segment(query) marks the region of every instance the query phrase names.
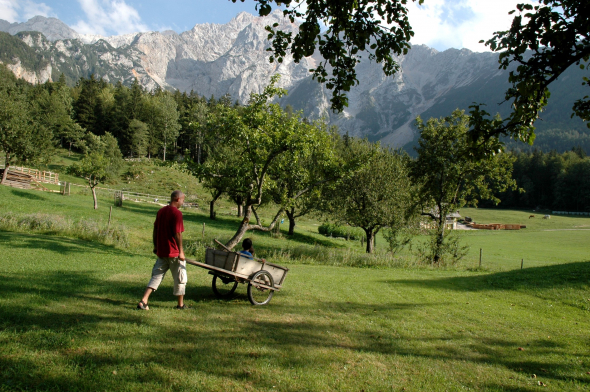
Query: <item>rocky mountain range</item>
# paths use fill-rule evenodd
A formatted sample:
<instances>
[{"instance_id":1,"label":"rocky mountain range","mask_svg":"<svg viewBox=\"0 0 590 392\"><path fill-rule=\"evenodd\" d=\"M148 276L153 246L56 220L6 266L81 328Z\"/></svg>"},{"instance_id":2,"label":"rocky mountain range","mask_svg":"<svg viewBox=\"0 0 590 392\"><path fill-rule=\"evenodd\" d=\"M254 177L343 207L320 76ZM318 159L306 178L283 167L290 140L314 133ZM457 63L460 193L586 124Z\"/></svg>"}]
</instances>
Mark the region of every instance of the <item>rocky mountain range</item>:
<instances>
[{"instance_id":1,"label":"rocky mountain range","mask_svg":"<svg viewBox=\"0 0 590 392\"><path fill-rule=\"evenodd\" d=\"M0 30L15 36L0 35L0 58L16 75L34 83L55 80L63 73L71 85L79 78L93 74L113 83L119 81L129 85L136 77L147 90L157 87L195 92L206 97L220 97L227 94L245 104L251 92L261 92L273 74L281 74L280 85L289 90L289 95L280 102L301 110L310 118L324 117L352 136L362 136L374 141L379 140L394 147L411 146L416 137L413 121L419 115L425 118L449 115L456 108L465 109L474 102L487 103L489 112L505 114L509 108L507 104L499 105L507 86L507 72L498 69L497 55L492 53L475 53L466 49L451 49L441 52L423 45L415 45L407 55L398 58L402 70L392 77L385 77L380 66L364 58L357 70L359 82L349 93L349 106L343 113L332 113L329 104L330 92L311 79L309 71L320 59L313 56L296 63L288 56L281 64L268 62L266 26L278 23L281 30L294 31L298 28L277 12L263 18L243 12L226 24L199 24L189 31L178 34L174 31L137 33L108 37L81 35L57 19L38 16L24 23L14 25L0 19ZM580 120L570 119L572 102L584 95L580 69L571 69L554 85L550 105L537 125L541 130L554 128L584 131L585 127Z\"/></svg>"}]
</instances>

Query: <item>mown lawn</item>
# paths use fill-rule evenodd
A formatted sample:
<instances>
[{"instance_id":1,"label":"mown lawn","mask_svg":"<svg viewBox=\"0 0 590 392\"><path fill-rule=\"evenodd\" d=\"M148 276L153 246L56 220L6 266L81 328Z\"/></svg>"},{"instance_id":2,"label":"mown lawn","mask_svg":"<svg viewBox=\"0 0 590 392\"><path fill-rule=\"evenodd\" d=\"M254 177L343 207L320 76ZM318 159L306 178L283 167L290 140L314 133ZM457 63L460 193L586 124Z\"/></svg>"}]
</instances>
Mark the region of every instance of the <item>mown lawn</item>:
<instances>
[{"instance_id":1,"label":"mown lawn","mask_svg":"<svg viewBox=\"0 0 590 392\"><path fill-rule=\"evenodd\" d=\"M132 236L131 246L125 249L54 235L0 232L0 391L42 390L333 391L454 391L458 390L533 391L542 388L558 391L584 391L590 389L590 256L587 231L543 231L574 228L589 220L552 217L551 222L538 221L520 232L471 232L463 238L472 244L471 257L455 269L354 268L290 263L285 285L267 307L251 307L241 284L233 301L217 301L210 288L211 279L205 270L190 266L186 302L192 307L186 311L175 311L171 277L167 277L160 289L152 295L148 313L134 310L149 278L153 259L149 252L149 235L157 206L133 203L113 211L113 223L125 225ZM15 190L0 186L0 212L61 214L73 219L108 219L107 203L95 212L84 197ZM282 248L313 241L332 248L350 249L361 246L319 236L311 230L317 223L310 219L301 223L296 240L254 234L262 255ZM214 237L228 238L237 219L224 214L214 223L201 211L185 211L187 235L198 241L205 221L207 241ZM485 214L475 220L496 222L504 213L511 223L528 213L475 210L462 215ZM466 270L479 256L479 243L484 249L484 270ZM520 271L520 251L537 256L525 259L525 269Z\"/></svg>"},{"instance_id":2,"label":"mown lawn","mask_svg":"<svg viewBox=\"0 0 590 392\"><path fill-rule=\"evenodd\" d=\"M537 390L540 381L553 390L588 390L590 380L589 331L590 289L588 285L590 261L491 274L461 271L378 269L291 265L284 289L276 294L269 306L256 308L249 305L242 285L234 301L216 301L210 289L210 278L204 270L190 267L187 303L192 307L186 311L175 311L170 277L152 297L150 312L133 310L149 276L152 259L94 243L42 235L1 233L0 292L0 377L2 390L248 390L321 391L434 390Z\"/></svg>"}]
</instances>

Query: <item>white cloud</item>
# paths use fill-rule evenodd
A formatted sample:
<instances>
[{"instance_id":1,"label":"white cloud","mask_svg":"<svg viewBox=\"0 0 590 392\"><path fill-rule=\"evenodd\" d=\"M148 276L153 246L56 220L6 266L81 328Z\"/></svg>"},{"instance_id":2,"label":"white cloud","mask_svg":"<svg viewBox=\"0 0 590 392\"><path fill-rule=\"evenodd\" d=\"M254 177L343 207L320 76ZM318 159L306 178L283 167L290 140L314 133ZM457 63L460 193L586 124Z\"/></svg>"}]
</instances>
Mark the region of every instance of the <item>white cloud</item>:
<instances>
[{"instance_id":1,"label":"white cloud","mask_svg":"<svg viewBox=\"0 0 590 392\"><path fill-rule=\"evenodd\" d=\"M0 0L0 18L7 21L11 23L17 22L19 20L18 13L18 4L16 0Z\"/></svg>"},{"instance_id":2,"label":"white cloud","mask_svg":"<svg viewBox=\"0 0 590 392\"><path fill-rule=\"evenodd\" d=\"M37 15L44 16L55 16L51 8L44 3L37 3L30 0L0 0L0 18L12 23L25 21Z\"/></svg>"},{"instance_id":3,"label":"white cloud","mask_svg":"<svg viewBox=\"0 0 590 392\"><path fill-rule=\"evenodd\" d=\"M149 28L142 21L136 9L130 6L123 0L78 0L86 16L86 20L81 20L75 25L71 27L79 33L84 34L97 34L105 36L114 35L118 35L142 31L149 31Z\"/></svg>"},{"instance_id":4,"label":"white cloud","mask_svg":"<svg viewBox=\"0 0 590 392\"><path fill-rule=\"evenodd\" d=\"M422 6L412 2L408 7L409 13L408 15L415 34L411 41L414 44L424 44L442 50L449 48L466 48L478 52L490 50L483 44L479 44L480 39L487 40L492 37L494 32L509 29L514 16L507 13L515 9L517 3L533 3L533 0L461 0L457 1L443 0L427 0Z\"/></svg>"},{"instance_id":5,"label":"white cloud","mask_svg":"<svg viewBox=\"0 0 590 392\"><path fill-rule=\"evenodd\" d=\"M37 15L47 17L51 16L55 16L55 14L50 7L43 3L36 3L32 1L28 0L22 2L22 15L26 21L27 20Z\"/></svg>"}]
</instances>

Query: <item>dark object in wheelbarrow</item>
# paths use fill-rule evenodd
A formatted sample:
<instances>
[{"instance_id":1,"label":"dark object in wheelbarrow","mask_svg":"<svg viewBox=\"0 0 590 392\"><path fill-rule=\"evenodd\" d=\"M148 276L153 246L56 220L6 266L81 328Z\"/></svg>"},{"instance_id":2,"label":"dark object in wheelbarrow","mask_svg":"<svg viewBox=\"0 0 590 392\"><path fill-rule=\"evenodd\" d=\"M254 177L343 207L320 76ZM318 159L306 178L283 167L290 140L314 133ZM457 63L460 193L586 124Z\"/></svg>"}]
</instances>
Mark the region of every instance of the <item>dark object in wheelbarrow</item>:
<instances>
[{"instance_id":1,"label":"dark object in wheelbarrow","mask_svg":"<svg viewBox=\"0 0 590 392\"><path fill-rule=\"evenodd\" d=\"M284 267L255 258L250 258L243 256L238 253L212 249L208 248L206 251L205 263L201 263L196 261L187 259L187 263L203 268L208 269L209 273L213 275L212 284L212 289L215 295L220 298L231 298L236 290L238 283L247 283L248 287L247 291L250 302L254 305L264 305L269 303L275 291L281 290L288 268Z\"/></svg>"}]
</instances>

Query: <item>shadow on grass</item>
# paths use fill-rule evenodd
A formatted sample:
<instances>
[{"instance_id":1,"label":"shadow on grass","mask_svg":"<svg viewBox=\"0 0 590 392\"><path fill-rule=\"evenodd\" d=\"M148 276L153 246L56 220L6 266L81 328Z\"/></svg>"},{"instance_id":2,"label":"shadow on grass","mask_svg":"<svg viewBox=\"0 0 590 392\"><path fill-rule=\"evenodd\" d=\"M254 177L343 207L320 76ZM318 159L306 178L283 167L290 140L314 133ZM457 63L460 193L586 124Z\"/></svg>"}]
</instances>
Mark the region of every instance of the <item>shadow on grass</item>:
<instances>
[{"instance_id":1,"label":"shadow on grass","mask_svg":"<svg viewBox=\"0 0 590 392\"><path fill-rule=\"evenodd\" d=\"M185 222L192 222L201 225L205 223L207 228L211 228L222 231L227 231L233 235L240 225L241 218L226 216L218 216L214 221L203 215L187 214L184 217ZM293 236L289 236L286 231L281 231L282 238L290 242L299 243L305 245L319 245L331 248L346 248L345 244L335 243L326 238L320 238L307 234L296 231ZM264 238L271 238L273 233L262 231L253 230L246 232L243 238L246 238L251 234ZM277 249L276 247L268 246L261 244L255 244L255 249L271 252ZM217 238L224 244L230 238Z\"/></svg>"},{"instance_id":2,"label":"shadow on grass","mask_svg":"<svg viewBox=\"0 0 590 392\"><path fill-rule=\"evenodd\" d=\"M444 333L433 337L406 336L402 328L382 328L378 322L361 330L352 327L335 317L339 312L354 317L377 317L374 313L387 312L397 324L418 308L440 306L445 304L412 304L404 303L370 304L339 302L322 302L322 313L308 319L281 317L285 314L296 315L309 315L318 310L318 303L293 306L279 305L262 309L253 308L236 323L236 311L227 304L201 307L200 311L170 312L164 324L152 313L168 311L162 308L148 312L138 312L130 309L130 301L134 307L140 287L128 282L107 283L94 271L66 272L56 271L44 275L32 274L0 276L0 291L12 296L32 293L39 297L28 309L13 302L0 307L0 331L10 331L20 354L0 356L0 375L5 385L16 389L57 390L100 390L131 389L139 383L143 386L170 387L180 390L199 388L188 376L196 373L228 384L228 390L243 389L243 383L249 383L257 390L271 390L276 384L276 371L283 376L320 373L328 374L347 365L347 358L369 355L406 357L413 361L425 359L422 366L438 361L467 362L483 366L499 366L524 375L539 374L545 379L584 383L589 381L587 376L571 376L570 365L555 361L567 348L557 343L541 339L530 342L526 352L535 352L534 357L515 350L521 344L517 338L475 340L459 332ZM52 371L46 372L47 366L35 358L34 352L55 356ZM187 292L187 297L211 297L209 287L196 287ZM312 385L294 383L280 388L286 391L313 390ZM496 384L486 384L487 389L508 390L503 380L498 380ZM151 300L158 300L160 296L170 298L170 294L156 291ZM568 353L587 361L588 353ZM55 305L62 302L68 304L60 311ZM476 383L469 386L482 390L482 385ZM265 363L273 370L264 373ZM72 305L72 299L79 302L79 307ZM348 352L346 356L330 354Z\"/></svg>"},{"instance_id":3,"label":"shadow on grass","mask_svg":"<svg viewBox=\"0 0 590 392\"><path fill-rule=\"evenodd\" d=\"M346 248L346 241L342 239L342 243L335 243L327 237L320 236L318 237L300 232L295 231L293 235L289 236L287 231L281 231L283 238L291 242L295 242L307 245L319 245L330 248ZM263 233L269 236L270 236L270 233Z\"/></svg>"},{"instance_id":4,"label":"shadow on grass","mask_svg":"<svg viewBox=\"0 0 590 392\"><path fill-rule=\"evenodd\" d=\"M151 216L155 220L156 215L158 210L163 207L153 204L136 202L125 200L122 207L116 207L113 209L119 209L123 211L127 211L133 213Z\"/></svg>"},{"instance_id":5,"label":"shadow on grass","mask_svg":"<svg viewBox=\"0 0 590 392\"><path fill-rule=\"evenodd\" d=\"M34 191L38 193L36 193L23 191L21 190L13 189L12 188L11 193L15 196L35 201L45 201L46 199L45 197L41 196L40 196L38 191Z\"/></svg>"},{"instance_id":6,"label":"shadow on grass","mask_svg":"<svg viewBox=\"0 0 590 392\"><path fill-rule=\"evenodd\" d=\"M90 253L109 254L116 256L137 256L136 254L108 245L101 244L97 242L67 237L42 234L28 234L20 232L16 232L0 231L0 241L5 246L23 253L24 256L27 249L40 249L52 251L64 255L73 255L78 254L82 257L85 252L89 252L89 247L91 248Z\"/></svg>"},{"instance_id":7,"label":"shadow on grass","mask_svg":"<svg viewBox=\"0 0 590 392\"><path fill-rule=\"evenodd\" d=\"M493 273L482 275L453 277L428 280L396 280L389 283L398 285L421 286L451 290L466 291L495 290L547 289L559 287L566 287L576 289L587 288L589 283L588 278L590 274L590 261L563 264L559 264Z\"/></svg>"}]
</instances>

